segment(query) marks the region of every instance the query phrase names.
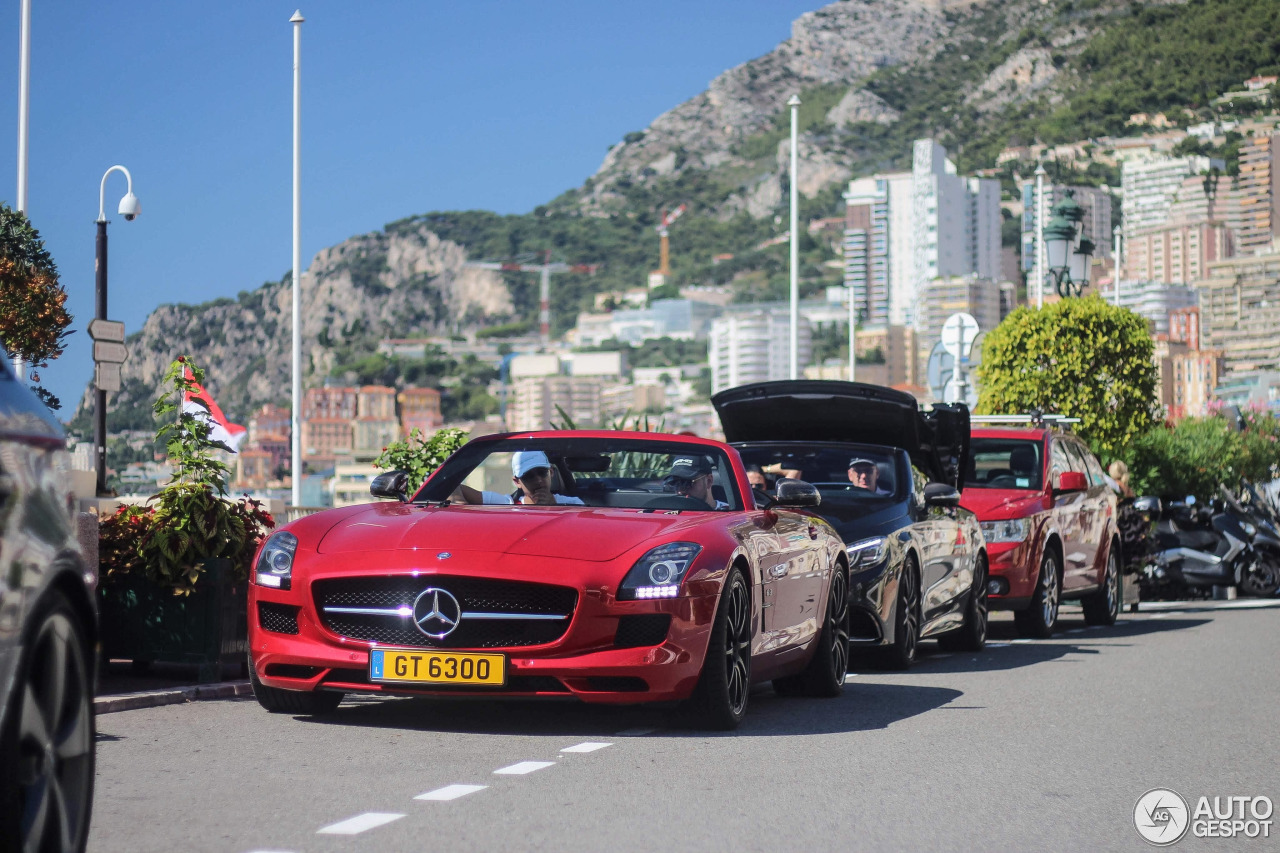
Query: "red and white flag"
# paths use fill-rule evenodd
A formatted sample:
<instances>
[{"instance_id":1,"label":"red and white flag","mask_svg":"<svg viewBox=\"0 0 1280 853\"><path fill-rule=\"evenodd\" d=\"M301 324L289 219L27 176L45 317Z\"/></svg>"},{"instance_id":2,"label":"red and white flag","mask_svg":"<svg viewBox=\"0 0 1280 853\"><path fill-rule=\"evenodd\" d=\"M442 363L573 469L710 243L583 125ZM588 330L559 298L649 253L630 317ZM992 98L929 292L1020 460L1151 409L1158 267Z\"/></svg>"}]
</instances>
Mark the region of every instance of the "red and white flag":
<instances>
[{"instance_id":1,"label":"red and white flag","mask_svg":"<svg viewBox=\"0 0 1280 853\"><path fill-rule=\"evenodd\" d=\"M193 380L192 374L188 368L187 379L194 385L194 390L184 393L183 411L208 420L211 426L210 439L226 444L233 452L238 451L239 444L247 433L245 426L231 423L205 389ZM200 400L205 406L201 405L194 400Z\"/></svg>"}]
</instances>

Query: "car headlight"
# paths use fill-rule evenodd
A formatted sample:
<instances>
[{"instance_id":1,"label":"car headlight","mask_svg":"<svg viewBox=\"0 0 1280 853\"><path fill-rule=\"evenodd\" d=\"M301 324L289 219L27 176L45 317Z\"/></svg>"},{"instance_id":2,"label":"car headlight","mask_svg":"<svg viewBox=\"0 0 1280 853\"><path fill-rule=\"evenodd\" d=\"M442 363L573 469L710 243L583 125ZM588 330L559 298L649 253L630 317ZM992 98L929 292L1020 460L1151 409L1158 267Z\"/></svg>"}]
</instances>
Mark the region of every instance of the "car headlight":
<instances>
[{"instance_id":1,"label":"car headlight","mask_svg":"<svg viewBox=\"0 0 1280 853\"><path fill-rule=\"evenodd\" d=\"M650 549L629 571L618 588L618 600L656 599L677 597L681 583L693 561L702 549L700 545L688 542L673 542Z\"/></svg>"},{"instance_id":2,"label":"car headlight","mask_svg":"<svg viewBox=\"0 0 1280 853\"><path fill-rule=\"evenodd\" d=\"M1027 537L1029 530L1029 523L1026 518L995 521L982 522L981 527L985 540L989 544L1024 541Z\"/></svg>"},{"instance_id":3,"label":"car headlight","mask_svg":"<svg viewBox=\"0 0 1280 853\"><path fill-rule=\"evenodd\" d=\"M255 569L256 583L262 586L285 590L290 589L292 565L298 542L297 537L290 533L284 531L273 534L268 538L259 555Z\"/></svg>"},{"instance_id":4,"label":"car headlight","mask_svg":"<svg viewBox=\"0 0 1280 853\"><path fill-rule=\"evenodd\" d=\"M850 571L869 568L878 564L884 560L889 550L889 544L887 539L882 537L874 537L857 542L847 547L846 552L849 559Z\"/></svg>"}]
</instances>

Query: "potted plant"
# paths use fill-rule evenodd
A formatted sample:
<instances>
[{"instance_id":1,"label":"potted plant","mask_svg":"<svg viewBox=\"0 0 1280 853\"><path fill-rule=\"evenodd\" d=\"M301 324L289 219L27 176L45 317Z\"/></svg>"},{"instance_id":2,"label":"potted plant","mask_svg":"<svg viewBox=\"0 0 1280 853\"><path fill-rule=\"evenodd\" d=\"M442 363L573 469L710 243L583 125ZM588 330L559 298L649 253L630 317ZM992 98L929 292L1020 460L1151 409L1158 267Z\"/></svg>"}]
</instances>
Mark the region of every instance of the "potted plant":
<instances>
[{"instance_id":1,"label":"potted plant","mask_svg":"<svg viewBox=\"0 0 1280 853\"><path fill-rule=\"evenodd\" d=\"M104 656L127 658L142 668L153 660L197 664L201 681L216 680L225 664L238 664L245 659L247 629L245 609L247 576L257 548L274 523L257 500L227 497L226 479L230 469L215 454L231 448L211 437L211 427L200 398L191 395L205 375L190 359L179 355L163 378L167 390L157 399L153 411L164 421L156 433L157 443L165 446L174 469L172 480L148 500L146 507L124 507L100 521L101 584L99 588ZM196 404L195 411L183 406L184 399Z\"/></svg>"}]
</instances>

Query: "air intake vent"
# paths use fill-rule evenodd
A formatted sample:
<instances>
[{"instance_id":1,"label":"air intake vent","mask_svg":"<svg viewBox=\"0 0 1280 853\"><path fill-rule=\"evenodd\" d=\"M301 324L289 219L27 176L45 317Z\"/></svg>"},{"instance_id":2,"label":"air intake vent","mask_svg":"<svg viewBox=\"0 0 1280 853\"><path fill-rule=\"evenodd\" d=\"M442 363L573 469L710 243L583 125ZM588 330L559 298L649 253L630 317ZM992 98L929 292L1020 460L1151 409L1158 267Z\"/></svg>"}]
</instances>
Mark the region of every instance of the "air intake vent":
<instances>
[{"instance_id":1,"label":"air intake vent","mask_svg":"<svg viewBox=\"0 0 1280 853\"><path fill-rule=\"evenodd\" d=\"M261 628L267 631L278 633L295 635L299 633L297 618L299 608L295 606L263 601L259 601L258 605L259 623Z\"/></svg>"},{"instance_id":2,"label":"air intake vent","mask_svg":"<svg viewBox=\"0 0 1280 853\"><path fill-rule=\"evenodd\" d=\"M615 648L628 648L659 645L665 641L670 627L671 618L670 614L638 614L624 616L619 619L619 624L615 636Z\"/></svg>"}]
</instances>

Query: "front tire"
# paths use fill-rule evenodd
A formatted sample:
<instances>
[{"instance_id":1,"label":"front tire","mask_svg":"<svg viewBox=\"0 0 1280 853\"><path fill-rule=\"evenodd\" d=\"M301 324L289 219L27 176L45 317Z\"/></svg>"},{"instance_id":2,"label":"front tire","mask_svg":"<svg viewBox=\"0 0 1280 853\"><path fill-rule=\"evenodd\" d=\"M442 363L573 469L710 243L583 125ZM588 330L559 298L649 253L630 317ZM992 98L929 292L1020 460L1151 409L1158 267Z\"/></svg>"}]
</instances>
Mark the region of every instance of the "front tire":
<instances>
[{"instance_id":1,"label":"front tire","mask_svg":"<svg viewBox=\"0 0 1280 853\"><path fill-rule=\"evenodd\" d=\"M907 556L899 580L894 616L894 641L886 646L868 649L871 662L880 669L900 671L910 668L914 663L918 647L921 617L920 582L914 557Z\"/></svg>"},{"instance_id":2,"label":"front tire","mask_svg":"<svg viewBox=\"0 0 1280 853\"><path fill-rule=\"evenodd\" d=\"M342 692L320 691L294 691L268 687L261 682L251 659L249 659L248 666L252 690L255 698L264 709L272 713L283 713L307 716L322 716L334 712L344 696Z\"/></svg>"},{"instance_id":3,"label":"front tire","mask_svg":"<svg viewBox=\"0 0 1280 853\"><path fill-rule=\"evenodd\" d=\"M971 590L965 610L964 624L960 628L939 637L939 644L942 649L949 651L969 651L976 652L984 649L988 630L988 565L986 555L979 555L976 562Z\"/></svg>"},{"instance_id":4,"label":"front tire","mask_svg":"<svg viewBox=\"0 0 1280 853\"><path fill-rule=\"evenodd\" d=\"M1 850L82 851L86 844L91 814L95 772L95 739L90 663L92 659L78 614L63 593L52 589L32 622L32 630L15 678L7 722L0 736L0 844Z\"/></svg>"},{"instance_id":5,"label":"front tire","mask_svg":"<svg viewBox=\"0 0 1280 853\"><path fill-rule=\"evenodd\" d=\"M1096 592L1084 597L1081 601L1085 620L1087 625L1107 626L1114 625L1117 620L1120 608L1121 590L1120 570L1117 552L1117 543L1113 543L1109 551L1102 585Z\"/></svg>"},{"instance_id":6,"label":"front tire","mask_svg":"<svg viewBox=\"0 0 1280 853\"><path fill-rule=\"evenodd\" d=\"M701 674L687 707L691 721L699 727L716 730L731 730L737 727L745 716L750 689L752 621L750 588L741 572L734 568L725 584L716 613Z\"/></svg>"},{"instance_id":7,"label":"front tire","mask_svg":"<svg viewBox=\"0 0 1280 853\"><path fill-rule=\"evenodd\" d=\"M821 633L815 641L818 645L806 668L797 674L773 680L776 693L785 696L808 696L822 698L833 698L841 695L848 670L849 656L849 610L847 574L843 566L837 565L833 573L829 592L827 613Z\"/></svg>"},{"instance_id":8,"label":"front tire","mask_svg":"<svg viewBox=\"0 0 1280 853\"><path fill-rule=\"evenodd\" d=\"M1277 565L1276 559L1268 554L1258 560L1250 570L1244 573L1239 586L1241 592L1247 595L1258 597L1269 597L1274 595L1280 587L1280 565Z\"/></svg>"},{"instance_id":9,"label":"front tire","mask_svg":"<svg viewBox=\"0 0 1280 853\"><path fill-rule=\"evenodd\" d=\"M1034 593L1028 609L1015 612L1015 626L1019 636L1040 639L1049 638L1052 634L1057 620L1061 594L1061 579L1056 552L1046 548L1042 561Z\"/></svg>"}]
</instances>

